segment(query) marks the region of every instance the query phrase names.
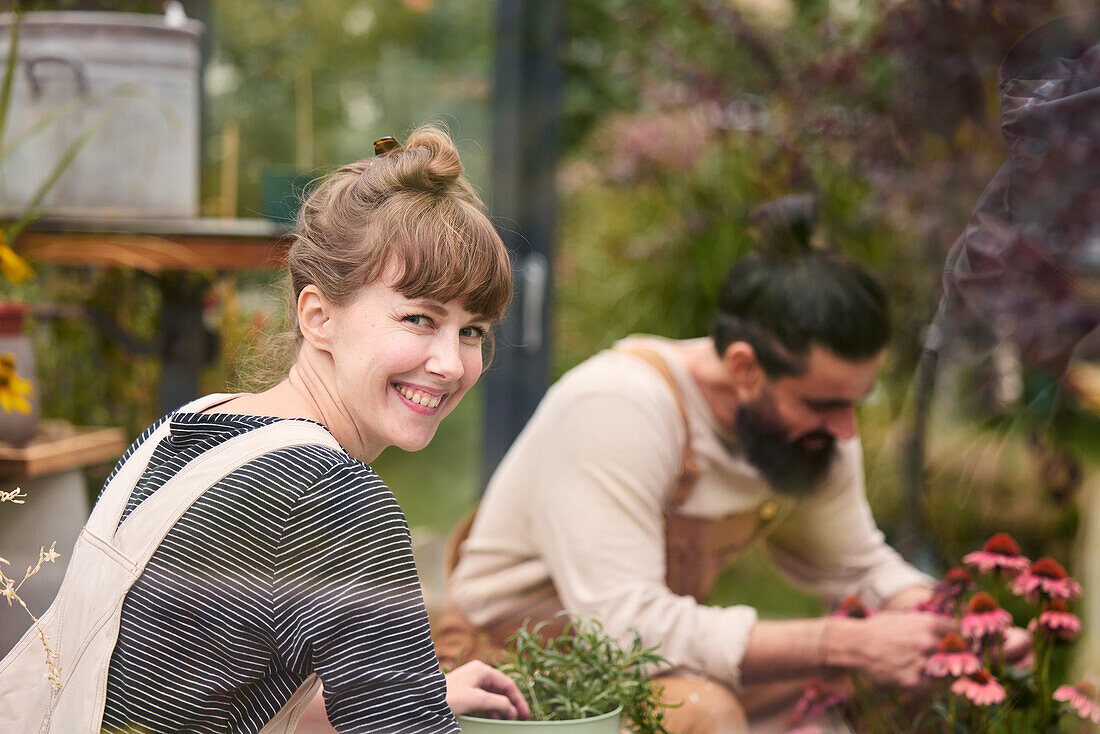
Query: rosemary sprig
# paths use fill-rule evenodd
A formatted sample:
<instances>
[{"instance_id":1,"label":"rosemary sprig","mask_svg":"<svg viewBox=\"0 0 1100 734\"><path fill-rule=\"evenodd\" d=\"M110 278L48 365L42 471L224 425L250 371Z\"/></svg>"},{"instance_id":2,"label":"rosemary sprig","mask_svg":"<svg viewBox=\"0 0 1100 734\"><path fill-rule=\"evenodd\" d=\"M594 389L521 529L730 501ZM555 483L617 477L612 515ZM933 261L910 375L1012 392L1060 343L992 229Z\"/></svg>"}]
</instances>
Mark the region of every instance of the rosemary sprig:
<instances>
[{"instance_id":1,"label":"rosemary sprig","mask_svg":"<svg viewBox=\"0 0 1100 734\"><path fill-rule=\"evenodd\" d=\"M506 660L498 667L516 682L529 702L534 720L563 720L589 717L607 713L622 705L624 726L640 734L669 734L664 725L663 706L660 702L661 686L648 676L651 669L668 662L656 652L656 647L645 648L639 634L635 631L632 643L625 647L605 632L598 621L570 618L559 635L550 638L543 634L547 621L529 628L526 624L509 639Z\"/></svg>"}]
</instances>

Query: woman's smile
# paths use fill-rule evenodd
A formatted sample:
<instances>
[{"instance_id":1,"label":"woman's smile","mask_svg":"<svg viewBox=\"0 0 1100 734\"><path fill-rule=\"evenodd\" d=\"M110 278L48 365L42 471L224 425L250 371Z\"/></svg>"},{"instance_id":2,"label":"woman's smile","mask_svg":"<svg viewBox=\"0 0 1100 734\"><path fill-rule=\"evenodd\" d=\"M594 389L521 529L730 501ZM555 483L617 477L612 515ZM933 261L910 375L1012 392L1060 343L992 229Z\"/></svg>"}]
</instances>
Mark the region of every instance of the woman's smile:
<instances>
[{"instance_id":1,"label":"woman's smile","mask_svg":"<svg viewBox=\"0 0 1100 734\"><path fill-rule=\"evenodd\" d=\"M431 416L439 412L441 406L447 398L449 393L411 384L394 382L392 386L408 407L419 414Z\"/></svg>"}]
</instances>

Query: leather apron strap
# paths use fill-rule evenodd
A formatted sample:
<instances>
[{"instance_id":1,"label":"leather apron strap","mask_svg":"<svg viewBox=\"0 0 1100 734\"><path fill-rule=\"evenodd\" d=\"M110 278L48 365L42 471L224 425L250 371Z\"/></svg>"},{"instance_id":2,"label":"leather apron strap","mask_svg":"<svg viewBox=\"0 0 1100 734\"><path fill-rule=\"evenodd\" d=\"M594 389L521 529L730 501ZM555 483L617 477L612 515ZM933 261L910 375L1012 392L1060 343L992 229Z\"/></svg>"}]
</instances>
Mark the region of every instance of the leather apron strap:
<instances>
[{"instance_id":1,"label":"leather apron strap","mask_svg":"<svg viewBox=\"0 0 1100 734\"><path fill-rule=\"evenodd\" d=\"M691 442L691 425L682 391L667 360L656 349L640 346L620 346L613 350L641 360L653 368L664 380L676 403L685 431L681 470L665 510L666 585L676 594L691 597L701 604L705 602L720 572L752 543L760 527L761 513L756 509L715 519L686 516L678 512L690 496L698 481L700 470ZM771 510L765 519L770 521L776 513Z\"/></svg>"},{"instance_id":2,"label":"leather apron strap","mask_svg":"<svg viewBox=\"0 0 1100 734\"><path fill-rule=\"evenodd\" d=\"M690 496L700 472L691 443L691 428L683 398L670 367L656 350L642 347L615 347L614 351L639 359L657 371L669 387L684 425L685 435L680 471L665 511L666 583L674 593L691 596L703 602L717 574L729 559L725 554L715 559L707 557L709 541L715 534L710 527L713 521L677 516L676 511ZM469 660L498 660L509 636L526 623L548 622L543 634L551 635L564 624L554 616L564 608L553 586L549 583L528 593L517 613L495 621L485 629L476 628L455 605L449 602L433 625L433 635L440 664L448 669ZM478 510L476 505L456 526L449 537L444 550L444 573L448 582L461 557L462 545L468 537ZM730 523L720 521L719 534L741 529L742 522L735 527L724 527Z\"/></svg>"}]
</instances>

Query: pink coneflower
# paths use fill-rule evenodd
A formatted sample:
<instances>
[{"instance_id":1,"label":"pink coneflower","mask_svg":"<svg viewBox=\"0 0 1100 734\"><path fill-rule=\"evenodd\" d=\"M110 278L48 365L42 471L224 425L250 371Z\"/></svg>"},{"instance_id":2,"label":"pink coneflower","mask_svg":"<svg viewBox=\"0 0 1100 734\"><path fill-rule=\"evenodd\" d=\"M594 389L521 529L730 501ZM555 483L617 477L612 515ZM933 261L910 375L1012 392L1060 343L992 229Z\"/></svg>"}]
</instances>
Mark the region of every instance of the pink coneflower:
<instances>
[{"instance_id":1,"label":"pink coneflower","mask_svg":"<svg viewBox=\"0 0 1100 734\"><path fill-rule=\"evenodd\" d=\"M1051 558L1041 558L1033 563L1029 568L1014 579L1011 586L1013 593L1034 601L1040 593L1054 599L1060 599L1066 601L1077 598L1081 595L1081 587L1079 583L1068 576L1064 568Z\"/></svg>"},{"instance_id":2,"label":"pink coneflower","mask_svg":"<svg viewBox=\"0 0 1100 734\"><path fill-rule=\"evenodd\" d=\"M829 686L825 681L819 678L811 678L805 683L801 697L797 703L791 721L811 721L818 718L828 711L845 702L848 698L847 694Z\"/></svg>"},{"instance_id":3,"label":"pink coneflower","mask_svg":"<svg viewBox=\"0 0 1100 734\"><path fill-rule=\"evenodd\" d=\"M980 591L971 597L960 625L963 636L969 639L977 639L1003 633L1007 629L1012 626L1012 615L1002 609L992 597L984 591Z\"/></svg>"},{"instance_id":4,"label":"pink coneflower","mask_svg":"<svg viewBox=\"0 0 1100 734\"><path fill-rule=\"evenodd\" d=\"M1069 612L1064 602L1055 598L1050 603L1048 608L1039 615L1037 622L1038 626L1050 637L1056 637L1067 641L1073 639L1080 630L1081 624L1078 617ZM1033 620L1028 629L1034 631L1037 620Z\"/></svg>"},{"instance_id":5,"label":"pink coneflower","mask_svg":"<svg viewBox=\"0 0 1100 734\"><path fill-rule=\"evenodd\" d=\"M1014 576L1026 570L1031 562L1020 554L1020 548L1012 536L1006 533L997 533L988 540L981 551L972 552L963 557L963 563L977 568L980 573L988 573L995 570L1004 574Z\"/></svg>"},{"instance_id":6,"label":"pink coneflower","mask_svg":"<svg viewBox=\"0 0 1100 734\"><path fill-rule=\"evenodd\" d=\"M925 612L933 613L942 616L953 617L955 608L957 604L955 598L936 593L933 593L931 597L925 601L919 602L911 607L912 611Z\"/></svg>"},{"instance_id":7,"label":"pink coneflower","mask_svg":"<svg viewBox=\"0 0 1100 734\"><path fill-rule=\"evenodd\" d=\"M927 661L924 670L925 674L931 677L940 678L948 676L956 677L966 674L974 673L981 669L981 663L978 657L969 649L965 640L959 635L955 633L947 633L940 642L935 653Z\"/></svg>"},{"instance_id":8,"label":"pink coneflower","mask_svg":"<svg viewBox=\"0 0 1100 734\"><path fill-rule=\"evenodd\" d=\"M957 600L966 592L974 587L972 576L963 566L954 566L945 573L942 579L933 589L933 595Z\"/></svg>"},{"instance_id":9,"label":"pink coneflower","mask_svg":"<svg viewBox=\"0 0 1100 734\"><path fill-rule=\"evenodd\" d=\"M866 605L858 595L850 595L843 598L838 605L837 609L831 615L851 618L865 619L877 614L876 610Z\"/></svg>"},{"instance_id":10,"label":"pink coneflower","mask_svg":"<svg viewBox=\"0 0 1100 734\"><path fill-rule=\"evenodd\" d=\"M1010 613L1000 607L992 596L985 592L977 592L971 599L961 621L961 631L964 637L973 640L980 640L985 637L1000 634L1012 624L1012 618Z\"/></svg>"},{"instance_id":11,"label":"pink coneflower","mask_svg":"<svg viewBox=\"0 0 1100 734\"><path fill-rule=\"evenodd\" d=\"M964 696L977 706L986 706L1003 702L1007 696L1005 690L986 668L981 668L975 672L960 678L952 684L951 690L956 694Z\"/></svg>"},{"instance_id":12,"label":"pink coneflower","mask_svg":"<svg viewBox=\"0 0 1100 734\"><path fill-rule=\"evenodd\" d=\"M1053 699L1057 701L1068 702L1070 707L1075 711L1080 718L1090 720L1094 723L1100 723L1100 706L1097 702L1098 694L1097 687L1089 681L1082 681L1074 686L1061 686L1053 693Z\"/></svg>"}]
</instances>

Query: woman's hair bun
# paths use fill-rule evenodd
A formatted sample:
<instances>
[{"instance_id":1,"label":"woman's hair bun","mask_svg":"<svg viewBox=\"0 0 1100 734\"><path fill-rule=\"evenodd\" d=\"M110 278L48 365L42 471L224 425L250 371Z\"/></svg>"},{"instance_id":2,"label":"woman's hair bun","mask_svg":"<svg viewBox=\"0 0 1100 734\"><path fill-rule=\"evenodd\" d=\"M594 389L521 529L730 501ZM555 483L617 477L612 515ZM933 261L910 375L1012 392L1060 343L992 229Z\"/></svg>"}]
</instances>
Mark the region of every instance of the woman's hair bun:
<instances>
[{"instance_id":1,"label":"woman's hair bun","mask_svg":"<svg viewBox=\"0 0 1100 734\"><path fill-rule=\"evenodd\" d=\"M384 157L393 156L392 170L398 178L400 185L433 193L442 192L457 182L464 171L457 149L446 131L431 125L417 127L411 132L403 145Z\"/></svg>"},{"instance_id":2,"label":"woman's hair bun","mask_svg":"<svg viewBox=\"0 0 1100 734\"><path fill-rule=\"evenodd\" d=\"M817 197L811 194L791 194L762 204L753 211L751 219L759 244L760 254L784 257L794 257L809 252L813 246L813 236L819 213L819 205Z\"/></svg>"}]
</instances>

